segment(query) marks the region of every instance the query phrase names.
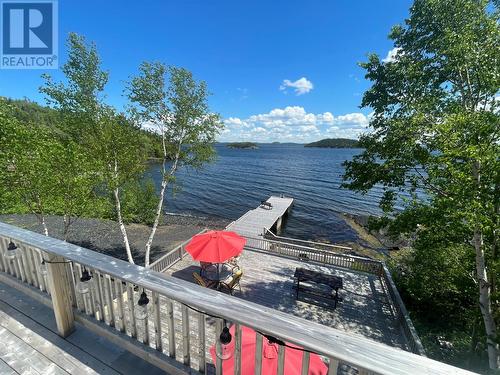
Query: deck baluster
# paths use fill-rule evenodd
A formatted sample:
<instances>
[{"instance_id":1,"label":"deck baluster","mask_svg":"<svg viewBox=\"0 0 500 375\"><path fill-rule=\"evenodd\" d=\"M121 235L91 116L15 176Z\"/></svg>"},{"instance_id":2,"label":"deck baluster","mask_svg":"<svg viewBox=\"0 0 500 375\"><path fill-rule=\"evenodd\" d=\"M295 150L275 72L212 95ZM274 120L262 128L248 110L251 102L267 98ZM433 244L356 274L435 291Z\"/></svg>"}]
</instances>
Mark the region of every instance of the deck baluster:
<instances>
[{"instance_id":1,"label":"deck baluster","mask_svg":"<svg viewBox=\"0 0 500 375\"><path fill-rule=\"evenodd\" d=\"M123 288L123 284L121 280L119 279L115 279L115 289L116 293L117 305L118 319L120 322L117 328L120 332L126 332L125 321L124 303L123 296L124 292ZM115 325L116 327L116 323L115 321Z\"/></svg>"},{"instance_id":2,"label":"deck baluster","mask_svg":"<svg viewBox=\"0 0 500 375\"><path fill-rule=\"evenodd\" d=\"M25 248L21 243L18 247L18 253L17 260L19 269L21 274L21 278L22 282L30 283L29 282L29 276L27 270L25 259Z\"/></svg>"},{"instance_id":3,"label":"deck baluster","mask_svg":"<svg viewBox=\"0 0 500 375\"><path fill-rule=\"evenodd\" d=\"M161 326L161 320L160 301L160 297L158 293L154 292L152 292L153 313L154 324L155 336L155 349L161 352L162 350Z\"/></svg>"},{"instance_id":4,"label":"deck baluster","mask_svg":"<svg viewBox=\"0 0 500 375\"><path fill-rule=\"evenodd\" d=\"M169 298L166 303L168 318L168 328L169 350L169 355L171 358L175 358L176 356L175 330L174 311L174 307L172 302Z\"/></svg>"},{"instance_id":5,"label":"deck baluster","mask_svg":"<svg viewBox=\"0 0 500 375\"><path fill-rule=\"evenodd\" d=\"M110 326L114 326L115 324L112 293L112 286L111 279L109 275L103 275L103 287L105 294L106 301L108 313L108 323Z\"/></svg>"},{"instance_id":6,"label":"deck baluster","mask_svg":"<svg viewBox=\"0 0 500 375\"><path fill-rule=\"evenodd\" d=\"M283 345L279 345L278 352L278 362L277 375L282 375L284 374L284 370L285 352L285 348Z\"/></svg>"},{"instance_id":7,"label":"deck baluster","mask_svg":"<svg viewBox=\"0 0 500 375\"><path fill-rule=\"evenodd\" d=\"M88 315L92 315L90 314L89 313L89 307L85 300L85 296L78 295L78 293L75 293L75 301L76 307L79 311L84 312ZM81 265L74 263L72 269L74 277L74 285L75 289L78 282L81 276Z\"/></svg>"},{"instance_id":8,"label":"deck baluster","mask_svg":"<svg viewBox=\"0 0 500 375\"><path fill-rule=\"evenodd\" d=\"M189 313L188 308L185 304L181 306L182 316L182 325L183 347L183 360L184 364L189 366L190 364L190 346L189 317Z\"/></svg>"},{"instance_id":9,"label":"deck baluster","mask_svg":"<svg viewBox=\"0 0 500 375\"><path fill-rule=\"evenodd\" d=\"M40 290L43 292L47 292L48 293L46 281L45 277L42 273L40 268L43 260L42 254L41 250L37 249L35 249L34 254L34 258L35 268L37 272L37 278L38 276Z\"/></svg>"},{"instance_id":10,"label":"deck baluster","mask_svg":"<svg viewBox=\"0 0 500 375\"><path fill-rule=\"evenodd\" d=\"M27 247L27 258L29 265L31 273L31 275L32 285L37 288L39 287L38 278L33 256L34 251L31 247Z\"/></svg>"},{"instance_id":11,"label":"deck baluster","mask_svg":"<svg viewBox=\"0 0 500 375\"><path fill-rule=\"evenodd\" d=\"M301 375L306 375L309 373L309 369L310 353L304 350L302 358L302 362Z\"/></svg>"},{"instance_id":12,"label":"deck baluster","mask_svg":"<svg viewBox=\"0 0 500 375\"><path fill-rule=\"evenodd\" d=\"M95 282L94 287L95 287L97 299L97 307L98 305L99 314L97 319L100 321L105 321L105 306L102 289L102 285L101 276L99 272L94 270L93 275Z\"/></svg>"},{"instance_id":13,"label":"deck baluster","mask_svg":"<svg viewBox=\"0 0 500 375\"><path fill-rule=\"evenodd\" d=\"M235 324L235 334L234 341L235 339L235 344L234 357L235 355L234 364L235 374L240 374L241 372L241 342L242 334L241 325L239 324Z\"/></svg>"},{"instance_id":14,"label":"deck baluster","mask_svg":"<svg viewBox=\"0 0 500 375\"><path fill-rule=\"evenodd\" d=\"M205 334L206 336L205 325L205 316L201 311L198 315L198 358L199 362L198 367L200 373L204 373L206 370L206 341Z\"/></svg>"},{"instance_id":15,"label":"deck baluster","mask_svg":"<svg viewBox=\"0 0 500 375\"><path fill-rule=\"evenodd\" d=\"M216 324L216 329L215 333L216 333L215 337L216 353L221 353L222 349L221 343L219 339L220 335L222 332L224 324L224 320L222 319L217 319ZM215 366L216 370L216 375L222 375L222 359L218 356L216 356Z\"/></svg>"},{"instance_id":16,"label":"deck baluster","mask_svg":"<svg viewBox=\"0 0 500 375\"><path fill-rule=\"evenodd\" d=\"M135 317L134 312L134 294L133 285L129 283L127 283L127 295L128 311L130 335L131 337L135 338L137 337L137 333Z\"/></svg>"},{"instance_id":17,"label":"deck baluster","mask_svg":"<svg viewBox=\"0 0 500 375\"><path fill-rule=\"evenodd\" d=\"M255 361L255 369L254 374L257 375L261 375L262 369L262 358L263 340L263 336L259 333L257 331L256 336L256 340Z\"/></svg>"},{"instance_id":18,"label":"deck baluster","mask_svg":"<svg viewBox=\"0 0 500 375\"><path fill-rule=\"evenodd\" d=\"M328 375L337 375L338 371L339 362L338 360L334 358L330 358L329 362L328 371Z\"/></svg>"}]
</instances>

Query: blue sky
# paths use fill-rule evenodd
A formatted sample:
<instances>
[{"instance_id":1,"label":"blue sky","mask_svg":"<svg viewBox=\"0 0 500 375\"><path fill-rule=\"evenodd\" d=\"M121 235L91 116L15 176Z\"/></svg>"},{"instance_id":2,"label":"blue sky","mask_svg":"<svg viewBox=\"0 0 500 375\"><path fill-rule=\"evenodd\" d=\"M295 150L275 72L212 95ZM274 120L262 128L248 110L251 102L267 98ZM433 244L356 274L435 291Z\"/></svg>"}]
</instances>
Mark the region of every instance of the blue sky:
<instances>
[{"instance_id":1,"label":"blue sky","mask_svg":"<svg viewBox=\"0 0 500 375\"><path fill-rule=\"evenodd\" d=\"M66 56L64 40L70 30L82 34L90 41L95 42L103 61L103 67L110 72L110 81L106 88L107 102L122 110L125 103L122 93L125 81L136 72L140 61L155 60L187 68L193 72L196 78L206 80L211 93L210 104L212 111L220 113L227 126L220 140L287 141L302 142L337 136L355 138L365 129L371 109L360 109L361 94L370 86L357 63L366 59L367 52L375 52L385 58L393 46L387 36L392 25L402 22L407 16L411 2L406 0L350 1L345 0L305 1L205 1L99 1L91 0L81 1L59 0L59 52L63 63ZM44 99L38 92L41 70L0 70L0 95L18 98L25 97L43 103ZM56 78L61 78L59 71L48 71Z\"/></svg>"}]
</instances>

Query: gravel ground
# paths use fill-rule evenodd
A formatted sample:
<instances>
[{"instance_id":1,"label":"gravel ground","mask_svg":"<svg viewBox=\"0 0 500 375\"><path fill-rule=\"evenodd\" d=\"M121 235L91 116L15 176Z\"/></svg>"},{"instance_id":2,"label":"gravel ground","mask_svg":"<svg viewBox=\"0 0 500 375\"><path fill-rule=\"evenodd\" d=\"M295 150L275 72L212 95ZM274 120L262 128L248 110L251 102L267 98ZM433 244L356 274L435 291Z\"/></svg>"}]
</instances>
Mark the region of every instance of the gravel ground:
<instances>
[{"instance_id":1,"label":"gravel ground","mask_svg":"<svg viewBox=\"0 0 500 375\"><path fill-rule=\"evenodd\" d=\"M121 259L127 260L120 229L116 222L108 220L81 218L72 223L69 231L68 242ZM151 261L153 261L179 244L187 240L204 228L217 229L224 229L229 222L221 219L203 219L194 217L169 214L165 216L164 223L158 227L151 249ZM126 226L135 262L139 264L144 264L144 247L150 232L150 226L136 224L131 224ZM37 232L43 233L43 229L34 215L0 215L0 221ZM46 220L50 236L62 239L63 219L59 216L48 216Z\"/></svg>"}]
</instances>

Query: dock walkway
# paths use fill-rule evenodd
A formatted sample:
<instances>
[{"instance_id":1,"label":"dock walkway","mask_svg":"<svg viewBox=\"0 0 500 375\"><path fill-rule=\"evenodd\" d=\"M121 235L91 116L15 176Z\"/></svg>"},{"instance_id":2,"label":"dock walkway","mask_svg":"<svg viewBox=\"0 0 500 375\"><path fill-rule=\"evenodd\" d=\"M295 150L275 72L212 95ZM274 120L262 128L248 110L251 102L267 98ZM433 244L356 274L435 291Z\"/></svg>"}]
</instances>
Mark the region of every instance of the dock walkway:
<instances>
[{"instance_id":1,"label":"dock walkway","mask_svg":"<svg viewBox=\"0 0 500 375\"><path fill-rule=\"evenodd\" d=\"M258 207L247 212L237 220L229 224L225 229L228 230L233 231L241 235L250 236L255 236L262 235L267 230L271 230L276 223L276 230L279 231L281 227L283 218L289 211L293 203L293 198L285 197L272 196L266 201L272 205L272 208L266 208L261 205Z\"/></svg>"}]
</instances>

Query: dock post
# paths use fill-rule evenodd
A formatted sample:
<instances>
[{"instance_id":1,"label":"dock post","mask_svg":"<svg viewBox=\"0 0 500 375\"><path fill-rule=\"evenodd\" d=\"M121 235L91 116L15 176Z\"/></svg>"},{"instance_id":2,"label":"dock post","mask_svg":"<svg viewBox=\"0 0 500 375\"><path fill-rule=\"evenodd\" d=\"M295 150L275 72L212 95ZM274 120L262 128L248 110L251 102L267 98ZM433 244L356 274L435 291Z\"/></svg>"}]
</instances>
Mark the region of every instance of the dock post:
<instances>
[{"instance_id":1,"label":"dock post","mask_svg":"<svg viewBox=\"0 0 500 375\"><path fill-rule=\"evenodd\" d=\"M281 231L282 223L282 218L284 217L280 216L277 221L276 226L276 231L278 235Z\"/></svg>"},{"instance_id":2,"label":"dock post","mask_svg":"<svg viewBox=\"0 0 500 375\"><path fill-rule=\"evenodd\" d=\"M70 263L66 261L63 257L57 256L50 256L46 253L43 253L44 258L47 262L47 277L49 285L53 307L58 333L62 337L66 337L74 331L74 319L72 303L72 292L73 282L71 276L71 268Z\"/></svg>"}]
</instances>

